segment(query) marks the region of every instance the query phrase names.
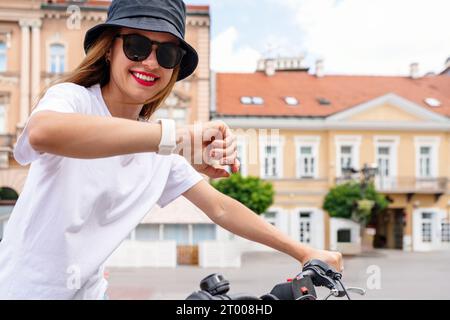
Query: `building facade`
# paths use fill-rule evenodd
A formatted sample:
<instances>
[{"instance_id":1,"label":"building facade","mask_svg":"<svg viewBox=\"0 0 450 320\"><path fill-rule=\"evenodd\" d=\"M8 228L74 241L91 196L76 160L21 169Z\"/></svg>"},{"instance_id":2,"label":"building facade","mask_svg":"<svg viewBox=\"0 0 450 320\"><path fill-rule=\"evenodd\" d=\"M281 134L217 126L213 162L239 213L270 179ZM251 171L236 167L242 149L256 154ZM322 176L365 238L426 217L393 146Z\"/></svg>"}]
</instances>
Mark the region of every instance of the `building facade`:
<instances>
[{"instance_id":1,"label":"building facade","mask_svg":"<svg viewBox=\"0 0 450 320\"><path fill-rule=\"evenodd\" d=\"M17 0L15 1L0 1L0 187L13 189L20 195L28 172L28 167L22 167L16 163L12 155L14 145L40 93L54 80L66 74L77 67L84 57L83 41L86 31L95 25L105 21L110 1L94 0L69 1L65 0ZM192 76L176 84L172 93L153 117L173 118L180 124L209 120L210 96L210 18L208 6L187 6L186 39L199 53L199 65ZM176 212L172 206L178 207L186 199L181 199L163 209L157 209L149 215L130 237L139 240L151 239L155 234L143 232L145 230L161 229L161 239L176 241L178 234L177 230L188 230L191 234L186 244L194 243L197 237L204 238L211 234L211 222L200 217L201 213L197 210L184 207L183 220L172 223L165 218L165 212ZM9 202L0 220L0 231L2 231L12 207Z\"/></svg>"},{"instance_id":2,"label":"building facade","mask_svg":"<svg viewBox=\"0 0 450 320\"><path fill-rule=\"evenodd\" d=\"M331 188L343 180L346 167L360 170L365 165L376 164L380 172L375 179L376 189L387 196L390 202L389 208L370 223L376 230L373 243L377 247L419 251L450 249L450 164L450 77L446 75L419 77L413 73L416 66L412 65L410 77L342 76L323 75L323 62L317 61L316 74L310 74L299 59L266 60L259 63L259 71L247 74L217 73L212 118L224 121L234 129L239 138L238 150L243 174L257 176L272 182L276 191L275 202L266 215L267 219L296 240L321 248L333 248L334 234L330 235L330 218L322 208L324 197Z\"/></svg>"}]
</instances>

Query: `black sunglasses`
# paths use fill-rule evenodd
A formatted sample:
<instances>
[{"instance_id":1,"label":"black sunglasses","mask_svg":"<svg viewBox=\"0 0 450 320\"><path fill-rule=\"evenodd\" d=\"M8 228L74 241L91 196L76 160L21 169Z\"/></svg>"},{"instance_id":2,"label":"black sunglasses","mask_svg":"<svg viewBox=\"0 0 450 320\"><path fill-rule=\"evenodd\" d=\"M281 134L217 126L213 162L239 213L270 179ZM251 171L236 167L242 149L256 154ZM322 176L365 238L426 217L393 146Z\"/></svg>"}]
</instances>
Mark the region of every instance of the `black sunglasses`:
<instances>
[{"instance_id":1,"label":"black sunglasses","mask_svg":"<svg viewBox=\"0 0 450 320\"><path fill-rule=\"evenodd\" d=\"M157 45L156 53L156 57L159 65L167 69L174 69L181 61L186 52L185 50L176 44L171 42L157 42L139 34L119 34L114 37L123 39L123 50L128 59L138 62L143 61L149 57L153 49L153 45Z\"/></svg>"}]
</instances>

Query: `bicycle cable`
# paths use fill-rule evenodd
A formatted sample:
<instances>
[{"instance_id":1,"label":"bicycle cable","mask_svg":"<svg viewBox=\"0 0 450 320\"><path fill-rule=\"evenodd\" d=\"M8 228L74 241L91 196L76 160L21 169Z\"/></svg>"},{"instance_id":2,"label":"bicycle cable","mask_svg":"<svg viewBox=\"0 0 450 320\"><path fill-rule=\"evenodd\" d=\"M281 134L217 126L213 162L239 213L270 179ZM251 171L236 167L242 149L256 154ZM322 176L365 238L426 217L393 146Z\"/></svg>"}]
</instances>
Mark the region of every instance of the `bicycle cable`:
<instances>
[{"instance_id":1,"label":"bicycle cable","mask_svg":"<svg viewBox=\"0 0 450 320\"><path fill-rule=\"evenodd\" d=\"M347 296L348 300L351 300L349 295L348 294L346 289L342 282L341 282L339 278L335 279L339 282L343 289L346 296Z\"/></svg>"}]
</instances>

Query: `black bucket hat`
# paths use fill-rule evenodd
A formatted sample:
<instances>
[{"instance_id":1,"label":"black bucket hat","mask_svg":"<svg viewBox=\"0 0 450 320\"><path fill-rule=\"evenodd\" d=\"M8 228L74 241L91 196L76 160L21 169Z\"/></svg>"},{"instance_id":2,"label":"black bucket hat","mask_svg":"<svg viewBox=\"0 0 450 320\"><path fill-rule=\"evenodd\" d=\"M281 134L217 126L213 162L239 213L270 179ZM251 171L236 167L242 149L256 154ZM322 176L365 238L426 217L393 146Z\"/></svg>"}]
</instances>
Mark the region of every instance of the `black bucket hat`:
<instances>
[{"instance_id":1,"label":"black bucket hat","mask_svg":"<svg viewBox=\"0 0 450 320\"><path fill-rule=\"evenodd\" d=\"M184 48L187 52L184 56L180 64L180 70L177 81L184 79L193 73L198 64L198 55L195 49L184 40L185 30L186 8L183 0L113 0L108 11L107 20L103 23L95 26L86 32L84 43L84 49L87 54L89 48L106 28L113 26L124 27L156 32L164 32L169 33L176 37L180 40L180 46Z\"/></svg>"}]
</instances>

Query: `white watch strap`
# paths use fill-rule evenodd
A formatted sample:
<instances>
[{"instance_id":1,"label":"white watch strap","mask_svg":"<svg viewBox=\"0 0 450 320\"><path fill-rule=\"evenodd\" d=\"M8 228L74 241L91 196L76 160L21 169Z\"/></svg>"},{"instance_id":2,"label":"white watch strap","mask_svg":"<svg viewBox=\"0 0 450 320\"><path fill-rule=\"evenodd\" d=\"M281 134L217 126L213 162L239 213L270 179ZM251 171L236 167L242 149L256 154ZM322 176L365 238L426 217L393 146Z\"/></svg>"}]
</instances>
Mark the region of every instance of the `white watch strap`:
<instances>
[{"instance_id":1,"label":"white watch strap","mask_svg":"<svg viewBox=\"0 0 450 320\"><path fill-rule=\"evenodd\" d=\"M176 147L176 125L174 120L172 119L158 119L157 121L162 124L161 125L162 129L161 139L158 150L158 154L164 155L168 155L172 154Z\"/></svg>"}]
</instances>

